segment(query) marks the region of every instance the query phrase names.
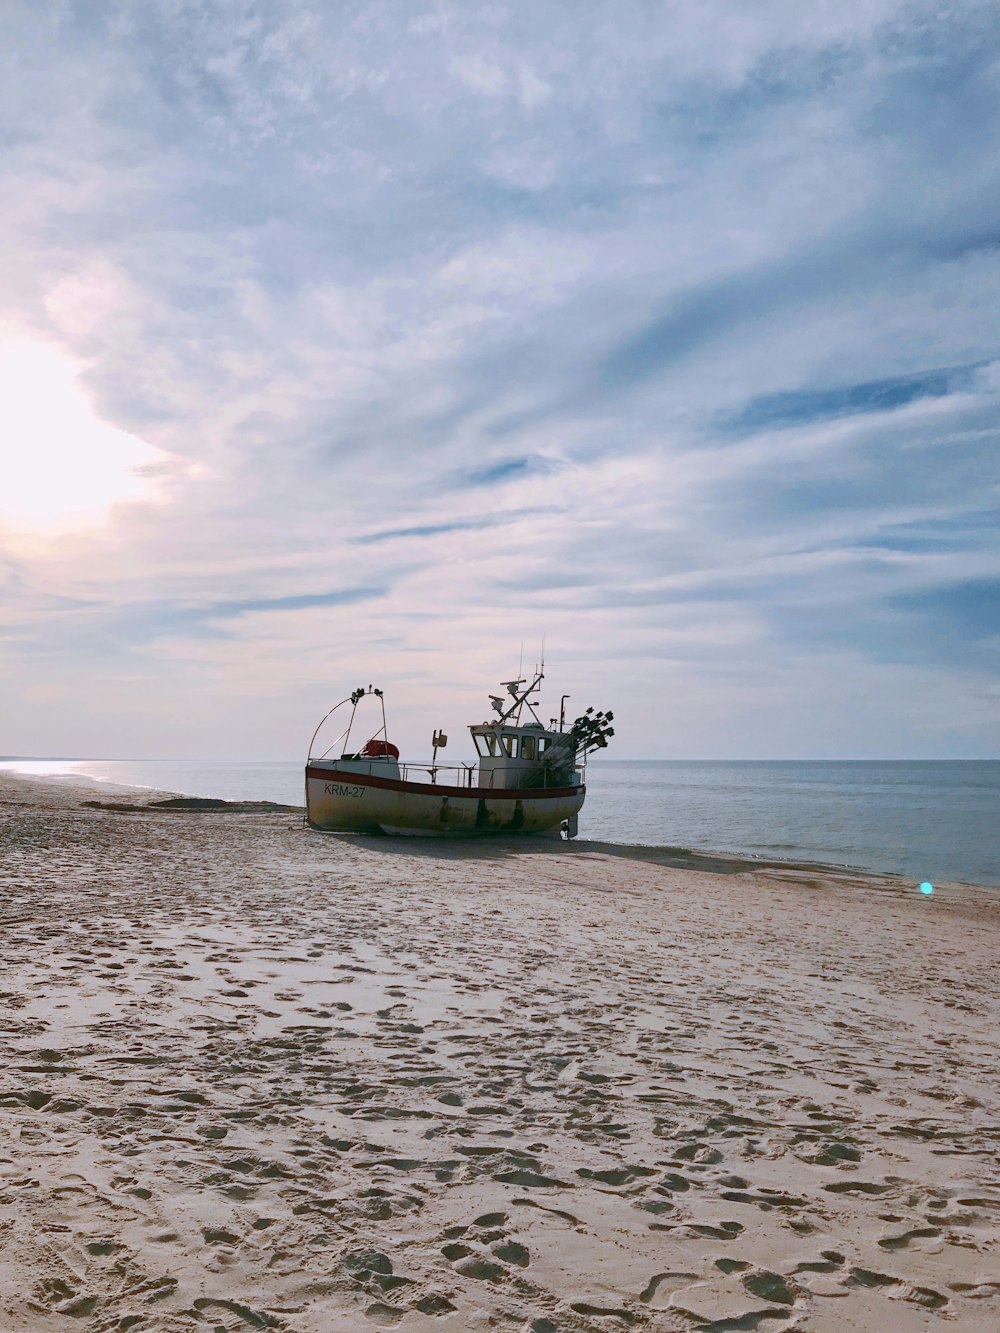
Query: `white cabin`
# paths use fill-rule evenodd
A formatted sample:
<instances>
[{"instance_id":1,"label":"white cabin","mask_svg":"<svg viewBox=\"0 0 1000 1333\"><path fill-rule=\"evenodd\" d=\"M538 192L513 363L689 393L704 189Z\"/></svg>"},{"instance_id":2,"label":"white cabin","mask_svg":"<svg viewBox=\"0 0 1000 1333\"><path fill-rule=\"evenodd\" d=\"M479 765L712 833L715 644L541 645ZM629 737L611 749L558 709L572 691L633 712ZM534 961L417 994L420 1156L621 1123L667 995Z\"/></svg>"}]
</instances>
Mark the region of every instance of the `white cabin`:
<instances>
[{"instance_id":1,"label":"white cabin","mask_svg":"<svg viewBox=\"0 0 1000 1333\"><path fill-rule=\"evenodd\" d=\"M553 785L551 779L541 782L543 771L553 758L552 747L559 747L565 753L565 764L555 766L567 771L567 784L581 781L580 776L572 771L573 752L569 748L567 734L548 730L538 723L517 725L499 720L469 727L479 758L479 786L503 789L514 789L536 785Z\"/></svg>"}]
</instances>

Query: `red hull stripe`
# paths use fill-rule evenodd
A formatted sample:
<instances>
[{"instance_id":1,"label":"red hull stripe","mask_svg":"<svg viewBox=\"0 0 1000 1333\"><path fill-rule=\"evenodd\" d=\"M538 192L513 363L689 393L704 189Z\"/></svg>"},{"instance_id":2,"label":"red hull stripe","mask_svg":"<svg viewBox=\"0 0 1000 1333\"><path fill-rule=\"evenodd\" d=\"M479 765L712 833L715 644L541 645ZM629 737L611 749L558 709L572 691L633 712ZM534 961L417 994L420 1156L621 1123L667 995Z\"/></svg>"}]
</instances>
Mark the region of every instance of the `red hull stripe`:
<instances>
[{"instance_id":1,"label":"red hull stripe","mask_svg":"<svg viewBox=\"0 0 1000 1333\"><path fill-rule=\"evenodd\" d=\"M555 788L509 789L455 786L406 781L353 772L330 769L320 769L306 766L306 778L328 782L333 781L427 796L465 797L475 799L509 799L526 800L574 796L585 790L583 786Z\"/></svg>"}]
</instances>

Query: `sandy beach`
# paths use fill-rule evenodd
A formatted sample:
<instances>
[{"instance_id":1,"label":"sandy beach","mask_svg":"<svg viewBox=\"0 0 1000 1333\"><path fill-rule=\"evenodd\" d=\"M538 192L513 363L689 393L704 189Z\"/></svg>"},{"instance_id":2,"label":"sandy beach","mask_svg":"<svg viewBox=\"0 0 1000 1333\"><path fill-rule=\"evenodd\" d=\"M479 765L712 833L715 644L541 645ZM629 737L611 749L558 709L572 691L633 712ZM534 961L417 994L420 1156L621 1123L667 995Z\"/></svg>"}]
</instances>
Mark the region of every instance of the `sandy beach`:
<instances>
[{"instance_id":1,"label":"sandy beach","mask_svg":"<svg viewBox=\"0 0 1000 1333\"><path fill-rule=\"evenodd\" d=\"M307 831L295 811L145 809L152 796L0 775L3 1072L0 1076L0 1329L7 1333L65 1330L282 1330L321 1333L372 1329L589 1333L593 1330L784 1330L811 1333L1000 1329L1000 893L967 885L939 885L931 898L896 878L546 842L443 843L323 836Z\"/></svg>"}]
</instances>

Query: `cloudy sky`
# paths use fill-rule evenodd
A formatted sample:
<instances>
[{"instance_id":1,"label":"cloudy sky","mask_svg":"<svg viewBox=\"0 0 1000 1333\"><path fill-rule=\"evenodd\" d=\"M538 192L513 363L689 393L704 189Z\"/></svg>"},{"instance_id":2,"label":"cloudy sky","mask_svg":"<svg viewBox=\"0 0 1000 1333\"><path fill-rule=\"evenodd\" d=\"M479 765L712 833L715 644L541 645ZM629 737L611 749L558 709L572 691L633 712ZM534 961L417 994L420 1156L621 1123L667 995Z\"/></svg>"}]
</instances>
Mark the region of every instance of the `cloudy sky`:
<instances>
[{"instance_id":1,"label":"cloudy sky","mask_svg":"<svg viewBox=\"0 0 1000 1333\"><path fill-rule=\"evenodd\" d=\"M1000 752L1000 10L973 0L754 0L463 3L270 0L10 0L0 50L0 753L122 757L299 757L320 713L359 682L386 688L392 736L422 755L435 725L455 733L487 714L486 692L544 649L553 698L616 710L618 757L990 757Z\"/></svg>"}]
</instances>

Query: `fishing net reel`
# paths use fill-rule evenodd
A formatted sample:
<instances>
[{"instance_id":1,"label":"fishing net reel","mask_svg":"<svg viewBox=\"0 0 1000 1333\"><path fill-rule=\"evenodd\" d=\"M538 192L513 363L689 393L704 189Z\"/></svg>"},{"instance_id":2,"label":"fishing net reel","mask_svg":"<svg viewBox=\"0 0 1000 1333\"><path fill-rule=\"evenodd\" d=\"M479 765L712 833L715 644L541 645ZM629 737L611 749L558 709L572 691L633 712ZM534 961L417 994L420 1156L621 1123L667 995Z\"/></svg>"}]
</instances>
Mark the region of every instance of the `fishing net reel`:
<instances>
[{"instance_id":1,"label":"fishing net reel","mask_svg":"<svg viewBox=\"0 0 1000 1333\"><path fill-rule=\"evenodd\" d=\"M600 748L607 748L608 740L615 734L611 723L614 717L613 712L597 712L590 707L575 720L569 732L570 742L576 754L584 756Z\"/></svg>"}]
</instances>

